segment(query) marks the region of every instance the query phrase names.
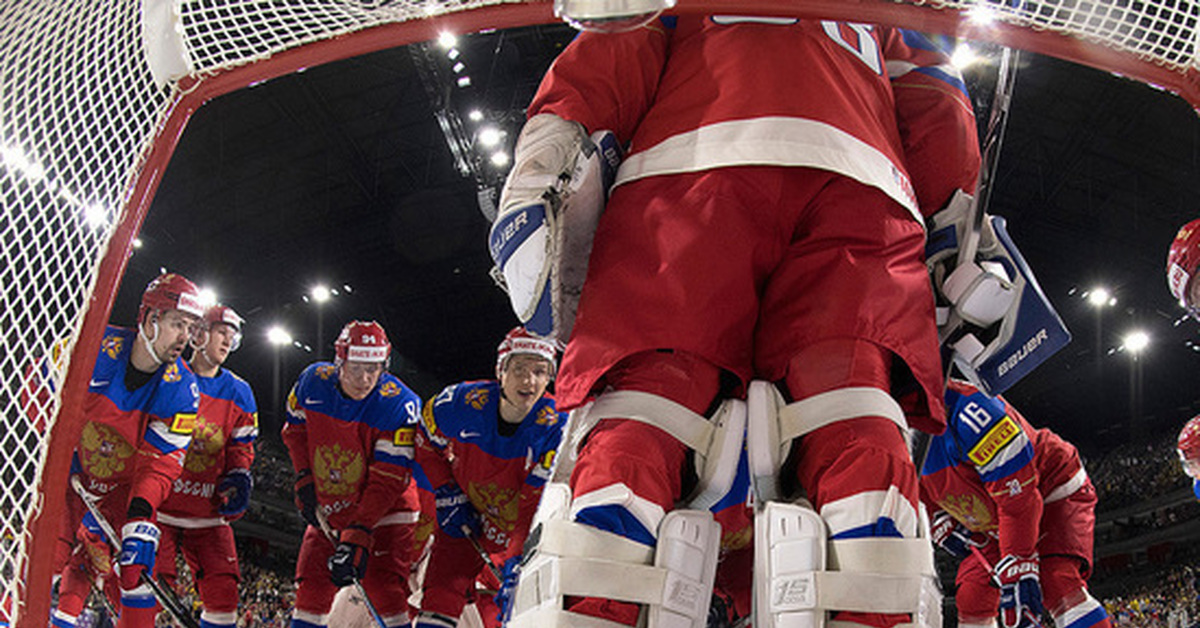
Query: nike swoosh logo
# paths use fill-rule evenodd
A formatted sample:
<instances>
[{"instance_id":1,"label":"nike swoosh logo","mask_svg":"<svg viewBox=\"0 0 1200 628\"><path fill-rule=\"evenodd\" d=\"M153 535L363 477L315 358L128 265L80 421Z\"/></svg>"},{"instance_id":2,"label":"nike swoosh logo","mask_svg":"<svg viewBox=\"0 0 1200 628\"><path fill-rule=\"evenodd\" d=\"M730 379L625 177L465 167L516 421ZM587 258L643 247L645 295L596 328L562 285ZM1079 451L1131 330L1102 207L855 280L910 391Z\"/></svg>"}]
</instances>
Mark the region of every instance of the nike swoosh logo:
<instances>
[{"instance_id":1,"label":"nike swoosh logo","mask_svg":"<svg viewBox=\"0 0 1200 628\"><path fill-rule=\"evenodd\" d=\"M374 551L372 555L377 557L386 555L390 552L386 551Z\"/></svg>"},{"instance_id":2,"label":"nike swoosh logo","mask_svg":"<svg viewBox=\"0 0 1200 628\"><path fill-rule=\"evenodd\" d=\"M460 431L460 438L465 439L481 436L481 432L467 431Z\"/></svg>"},{"instance_id":3,"label":"nike swoosh logo","mask_svg":"<svg viewBox=\"0 0 1200 628\"><path fill-rule=\"evenodd\" d=\"M89 387L101 387L107 385L110 381L97 381L93 379L89 382Z\"/></svg>"},{"instance_id":4,"label":"nike swoosh logo","mask_svg":"<svg viewBox=\"0 0 1200 628\"><path fill-rule=\"evenodd\" d=\"M307 405L315 405L323 403L323 400L309 398L305 398L304 403Z\"/></svg>"}]
</instances>

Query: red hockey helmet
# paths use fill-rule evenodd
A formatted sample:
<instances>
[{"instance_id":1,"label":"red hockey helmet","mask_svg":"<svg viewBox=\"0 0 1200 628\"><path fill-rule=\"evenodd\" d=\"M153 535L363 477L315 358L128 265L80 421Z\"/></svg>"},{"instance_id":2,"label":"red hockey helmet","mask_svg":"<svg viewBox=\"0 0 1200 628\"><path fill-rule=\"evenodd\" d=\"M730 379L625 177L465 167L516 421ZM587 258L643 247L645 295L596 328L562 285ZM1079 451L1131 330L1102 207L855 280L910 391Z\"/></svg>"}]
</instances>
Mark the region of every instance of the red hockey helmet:
<instances>
[{"instance_id":1,"label":"red hockey helmet","mask_svg":"<svg viewBox=\"0 0 1200 628\"><path fill-rule=\"evenodd\" d=\"M170 273L166 273L156 278L149 283L142 296L138 317L138 323L143 322L147 314L152 311L164 311L176 309L200 318L204 316L206 308L202 302L200 291L194 283L181 275Z\"/></svg>"},{"instance_id":2,"label":"red hockey helmet","mask_svg":"<svg viewBox=\"0 0 1200 628\"><path fill-rule=\"evenodd\" d=\"M365 362L387 362L390 354L390 344L385 331L381 325L373 321L352 321L344 326L335 342L336 359L338 363L343 363L349 360Z\"/></svg>"},{"instance_id":3,"label":"red hockey helmet","mask_svg":"<svg viewBox=\"0 0 1200 628\"><path fill-rule=\"evenodd\" d=\"M1200 319L1200 303L1190 303L1188 292L1189 287L1200 263L1200 218L1187 223L1179 230L1170 246L1167 259L1167 279L1170 290L1180 304L1184 306L1191 315Z\"/></svg>"},{"instance_id":4,"label":"red hockey helmet","mask_svg":"<svg viewBox=\"0 0 1200 628\"><path fill-rule=\"evenodd\" d=\"M517 354L532 354L547 360L554 367L556 360L558 347L554 341L538 336L529 332L522 326L518 326L509 331L497 349L497 369L502 370L507 359L511 356Z\"/></svg>"},{"instance_id":5,"label":"red hockey helmet","mask_svg":"<svg viewBox=\"0 0 1200 628\"><path fill-rule=\"evenodd\" d=\"M242 337L242 327L244 323L244 319L237 314L233 309L227 306L217 304L209 307L204 314L202 327L206 331L211 330L213 325L218 324L226 324L233 328L235 333L232 345L230 349L231 353L239 348Z\"/></svg>"},{"instance_id":6,"label":"red hockey helmet","mask_svg":"<svg viewBox=\"0 0 1200 628\"><path fill-rule=\"evenodd\" d=\"M1189 420L1182 429L1179 434L1177 445L1177 451L1187 474L1193 478L1200 479L1200 414Z\"/></svg>"}]
</instances>

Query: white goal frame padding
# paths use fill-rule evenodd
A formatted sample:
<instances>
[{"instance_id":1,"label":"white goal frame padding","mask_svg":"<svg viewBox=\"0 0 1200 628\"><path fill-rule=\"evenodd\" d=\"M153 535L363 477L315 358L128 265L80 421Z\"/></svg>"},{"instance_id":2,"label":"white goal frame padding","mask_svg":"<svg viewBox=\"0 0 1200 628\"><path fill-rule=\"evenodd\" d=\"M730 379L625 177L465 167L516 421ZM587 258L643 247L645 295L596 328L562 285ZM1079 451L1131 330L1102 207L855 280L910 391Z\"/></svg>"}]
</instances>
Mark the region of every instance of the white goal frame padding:
<instances>
[{"instance_id":1,"label":"white goal frame padding","mask_svg":"<svg viewBox=\"0 0 1200 628\"><path fill-rule=\"evenodd\" d=\"M66 506L69 459L79 438L86 385L133 244L170 157L192 114L211 98L308 67L437 37L441 30L464 33L553 22L550 0L147 0L180 25L175 68L191 68L192 73L172 83L157 84L142 49L140 0L0 0L0 195L3 199L0 227L0 332L0 449L0 619L15 619L21 628L42 628L48 616L52 558ZM998 22L984 26L968 18L975 1L803 0L680 0L673 12L784 15L888 24L1008 45L1107 70L1172 91L1200 108L1197 59L1197 0L1064 0L1026 1L1018 8L994 6ZM26 394L56 342L65 339L65 358L41 380L54 388L44 399Z\"/></svg>"}]
</instances>

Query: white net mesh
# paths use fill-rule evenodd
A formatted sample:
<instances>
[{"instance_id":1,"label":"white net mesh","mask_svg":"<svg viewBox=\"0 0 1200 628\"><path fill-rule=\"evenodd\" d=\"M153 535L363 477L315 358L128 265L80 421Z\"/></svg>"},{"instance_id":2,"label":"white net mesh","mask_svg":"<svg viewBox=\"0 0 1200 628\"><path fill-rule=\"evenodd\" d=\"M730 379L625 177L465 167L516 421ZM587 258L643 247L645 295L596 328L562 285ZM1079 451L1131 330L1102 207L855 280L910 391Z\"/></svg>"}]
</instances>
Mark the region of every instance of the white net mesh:
<instances>
[{"instance_id":1,"label":"white net mesh","mask_svg":"<svg viewBox=\"0 0 1200 628\"><path fill-rule=\"evenodd\" d=\"M66 338L64 356L77 341L86 307L93 292L108 243L122 222L137 213L126 206L146 154L178 95L169 87L157 87L142 53L140 0L76 0L72 2L0 0L0 195L3 199L3 221L0 225L0 334L0 421L0 532L4 544L0 546L0 619L8 619L7 602L45 593L46 583L32 583L27 591L21 576L32 538L25 526L42 505L37 485L48 449L45 419L56 416L61 401L55 393L53 350L56 342ZM219 70L253 63L292 48L378 26L495 5L526 3L495 0L444 1L424 0L181 0L166 5L175 11L188 63L202 79ZM1050 30L1128 54L1186 76L1196 70L1197 20L1200 4L1192 0L1055 0L1047 2L985 3L1007 22L1035 30ZM930 1L929 9L976 7L977 2ZM44 625L45 618L30 618L24 625ZM703 4L683 0L680 9Z\"/></svg>"}]
</instances>

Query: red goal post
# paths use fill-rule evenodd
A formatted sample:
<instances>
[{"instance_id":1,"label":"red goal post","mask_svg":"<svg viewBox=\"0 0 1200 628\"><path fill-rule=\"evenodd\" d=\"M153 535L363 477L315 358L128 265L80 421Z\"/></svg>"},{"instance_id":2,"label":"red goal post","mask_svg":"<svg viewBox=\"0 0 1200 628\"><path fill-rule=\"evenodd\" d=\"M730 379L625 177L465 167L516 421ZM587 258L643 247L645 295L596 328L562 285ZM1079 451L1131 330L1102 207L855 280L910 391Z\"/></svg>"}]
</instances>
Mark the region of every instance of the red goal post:
<instances>
[{"instance_id":1,"label":"red goal post","mask_svg":"<svg viewBox=\"0 0 1200 628\"><path fill-rule=\"evenodd\" d=\"M4 219L0 224L0 331L0 407L0 619L16 620L22 628L42 628L49 610L53 550L66 503L69 458L79 436L82 404L92 364L134 241L172 153L192 114L211 98L308 67L433 38L442 30L463 33L554 21L550 1L457 0L83 0L59 2L0 1L0 185ZM1192 0L1060 0L1009 2L842 0L679 0L673 12L783 15L889 24L1013 46L1113 72L1174 92L1200 109L1200 85L1196 55L1200 6ZM157 84L143 53L142 9L162 9L174 16L179 48L189 73L178 81ZM998 21L986 25L970 18L978 4L992 9Z\"/></svg>"}]
</instances>

